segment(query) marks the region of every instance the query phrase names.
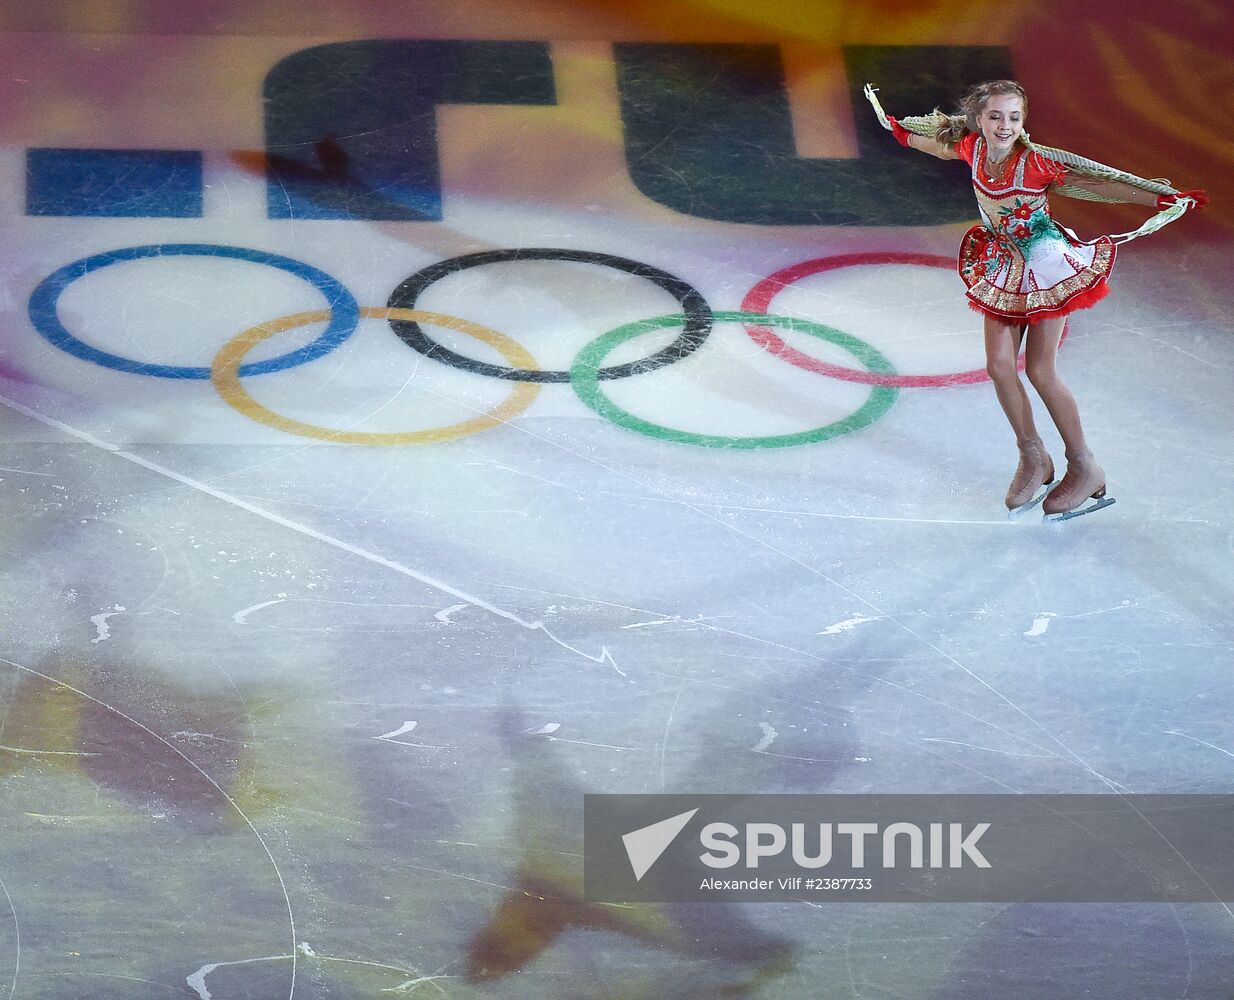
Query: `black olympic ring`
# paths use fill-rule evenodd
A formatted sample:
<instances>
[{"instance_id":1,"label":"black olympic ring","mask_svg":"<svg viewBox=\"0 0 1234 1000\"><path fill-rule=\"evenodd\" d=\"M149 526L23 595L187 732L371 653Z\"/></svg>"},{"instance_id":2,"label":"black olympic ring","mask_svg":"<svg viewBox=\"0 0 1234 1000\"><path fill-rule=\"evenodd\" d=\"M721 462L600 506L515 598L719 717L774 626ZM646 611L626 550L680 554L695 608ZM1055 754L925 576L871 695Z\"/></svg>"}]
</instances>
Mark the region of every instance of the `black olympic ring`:
<instances>
[{"instance_id":1,"label":"black olympic ring","mask_svg":"<svg viewBox=\"0 0 1234 1000\"><path fill-rule=\"evenodd\" d=\"M680 304L685 318L680 335L668 346L641 360L599 369L599 379L616 379L649 372L673 363L691 354L705 342L712 328L712 311L699 291L683 280L650 265L623 257L596 252L550 248L529 248L486 251L451 258L429 265L402 282L389 297L388 307L392 309L414 309L419 298L429 285L454 272L494 263L530 260L558 260L597 264L647 279L671 294ZM489 364L453 352L428 336L416 322L391 319L390 324L395 333L411 348L429 358L469 372L515 381L550 383L569 383L570 370L533 370Z\"/></svg>"}]
</instances>

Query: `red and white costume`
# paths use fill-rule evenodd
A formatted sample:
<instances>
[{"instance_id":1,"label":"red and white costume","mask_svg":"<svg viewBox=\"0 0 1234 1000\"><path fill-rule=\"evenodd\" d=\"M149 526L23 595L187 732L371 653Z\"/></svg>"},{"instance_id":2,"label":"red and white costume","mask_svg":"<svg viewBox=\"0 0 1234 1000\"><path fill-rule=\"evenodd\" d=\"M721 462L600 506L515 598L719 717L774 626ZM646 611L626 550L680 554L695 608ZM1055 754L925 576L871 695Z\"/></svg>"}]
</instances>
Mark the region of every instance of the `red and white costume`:
<instances>
[{"instance_id":1,"label":"red and white costume","mask_svg":"<svg viewBox=\"0 0 1234 1000\"><path fill-rule=\"evenodd\" d=\"M991 170L986 161L986 143L980 135L970 132L954 149L971 166L973 186L984 225L975 226L965 234L960 248L959 271L967 286L971 309L1011 322L1032 323L1092 306L1108 293L1107 279L1115 262L1115 245L1108 236L1085 244L1051 218L1047 195L1050 186L1065 181L1067 167L1019 144L998 168Z\"/></svg>"}]
</instances>

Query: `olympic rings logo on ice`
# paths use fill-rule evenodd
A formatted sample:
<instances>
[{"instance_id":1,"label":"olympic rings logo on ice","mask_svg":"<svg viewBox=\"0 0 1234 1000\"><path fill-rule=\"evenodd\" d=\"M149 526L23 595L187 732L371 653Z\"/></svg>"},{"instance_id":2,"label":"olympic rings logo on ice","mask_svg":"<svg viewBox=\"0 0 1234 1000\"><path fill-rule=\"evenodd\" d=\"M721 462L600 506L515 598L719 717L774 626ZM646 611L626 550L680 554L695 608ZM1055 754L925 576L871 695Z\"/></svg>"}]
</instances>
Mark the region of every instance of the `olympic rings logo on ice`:
<instances>
[{"instance_id":1,"label":"olympic rings logo on ice","mask_svg":"<svg viewBox=\"0 0 1234 1000\"><path fill-rule=\"evenodd\" d=\"M399 284L384 307L362 307L339 281L315 267L286 256L236 246L174 243L127 247L88 256L56 270L38 285L29 299L29 315L36 330L52 344L71 355L114 370L169 379L210 379L223 400L248 418L290 434L334 442L368 445L428 444L464 437L498 425L528 409L545 383L570 383L579 399L599 415L622 427L655 438L706 447L736 449L777 448L823 441L868 426L891 408L901 387L964 385L989 378L983 370L942 375L900 375L880 351L860 339L819 323L767 312L777 292L808 275L855 265L897 263L954 268L950 258L890 253L856 254L808 260L765 277L748 292L739 311L713 313L701 293L682 279L639 261L603 253L553 248L507 249L462 255L429 265ZM282 317L245 330L222 346L209 367L148 363L105 351L85 342L66 328L58 316L58 299L79 278L117 263L169 256L193 256L236 260L272 267L307 281L324 298L325 308ZM257 402L242 385L242 377L286 370L326 356L352 336L361 318L385 319L403 343L425 357L467 372L513 382L509 395L486 414L445 427L405 432L359 432L322 427L282 416ZM846 418L803 432L756 437L722 436L679 430L645 420L617 406L602 389L603 382L655 371L693 354L708 340L715 322L739 323L759 346L802 369L872 387L866 402ZM598 265L646 279L677 299L681 312L633 322L601 334L583 347L568 370L544 370L526 348L502 333L464 319L419 309L416 304L427 288L449 274L476 267L516 261L562 261ZM261 342L279 333L323 321L327 326L313 341L295 350L256 363L243 360ZM422 323L452 330L493 347L508 364L496 365L453 352L424 332ZM681 328L671 344L640 360L604 367L603 361L621 345L650 331ZM829 364L789 346L772 328L825 340L855 358L860 369Z\"/></svg>"}]
</instances>

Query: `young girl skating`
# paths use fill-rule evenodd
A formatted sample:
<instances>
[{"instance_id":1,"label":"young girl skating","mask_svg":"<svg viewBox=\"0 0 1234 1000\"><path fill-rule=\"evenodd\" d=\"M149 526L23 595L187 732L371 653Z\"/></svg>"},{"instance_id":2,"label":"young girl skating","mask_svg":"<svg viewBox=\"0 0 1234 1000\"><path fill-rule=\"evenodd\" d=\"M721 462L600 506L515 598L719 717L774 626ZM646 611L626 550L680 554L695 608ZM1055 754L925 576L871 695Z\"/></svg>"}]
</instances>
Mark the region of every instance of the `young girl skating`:
<instances>
[{"instance_id":1,"label":"young girl skating","mask_svg":"<svg viewBox=\"0 0 1234 1000\"><path fill-rule=\"evenodd\" d=\"M1208 201L1203 191L1175 192L1168 185L1134 178L1141 186L1109 176L1131 177L1106 167L1097 172L1069 166L1032 148L1024 131L1028 97L1015 81L999 80L978 84L962 99L959 113L912 120L916 133L888 115L885 122L901 144L944 159L962 159L969 165L982 223L967 231L961 244L959 266L971 307L983 314L987 369L1020 449L1019 463L1005 499L1013 513L1034 506L1043 496L1046 515L1084 514L1113 502L1105 497L1106 477L1085 438L1076 401L1056 371L1056 358L1067 314L1093 305L1108 293L1107 280L1115 261L1115 244L1150 230L1147 223L1138 233L1083 242L1052 220L1047 193L1061 185L1081 189L1097 200L1131 202L1155 207L1165 213L1158 225ZM1047 495L1038 489L1055 481L1055 468L1035 425L1030 399L1019 377L1017 361L1024 340L1027 377L1043 401L1063 441L1067 463L1066 475ZM1053 149L1067 159L1102 167ZM871 88L866 93L883 118ZM1098 502L1076 511L1090 497Z\"/></svg>"}]
</instances>

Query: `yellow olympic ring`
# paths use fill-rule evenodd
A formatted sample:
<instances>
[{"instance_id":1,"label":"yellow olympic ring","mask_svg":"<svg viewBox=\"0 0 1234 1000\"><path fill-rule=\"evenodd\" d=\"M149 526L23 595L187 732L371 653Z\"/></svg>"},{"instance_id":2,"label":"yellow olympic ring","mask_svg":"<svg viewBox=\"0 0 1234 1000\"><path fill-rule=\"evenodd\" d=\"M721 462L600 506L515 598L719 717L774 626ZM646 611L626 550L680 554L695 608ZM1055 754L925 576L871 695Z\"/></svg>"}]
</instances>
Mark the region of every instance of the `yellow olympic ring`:
<instances>
[{"instance_id":1,"label":"yellow olympic ring","mask_svg":"<svg viewBox=\"0 0 1234 1000\"><path fill-rule=\"evenodd\" d=\"M245 330L223 346L213 360L210 378L221 398L236 410L255 421L295 435L333 442L378 446L439 443L472 435L504 423L527 409L539 393L539 383L516 382L505 400L481 416L444 427L418 431L398 432L355 432L321 427L281 416L258 403L241 384L239 369L244 358L256 345L276 334L315 322L329 321L331 310L314 310L286 316ZM362 317L429 323L464 333L495 348L512 366L538 370L538 363L524 347L503 334L469 321L438 313L402 308L366 307L359 310Z\"/></svg>"}]
</instances>

